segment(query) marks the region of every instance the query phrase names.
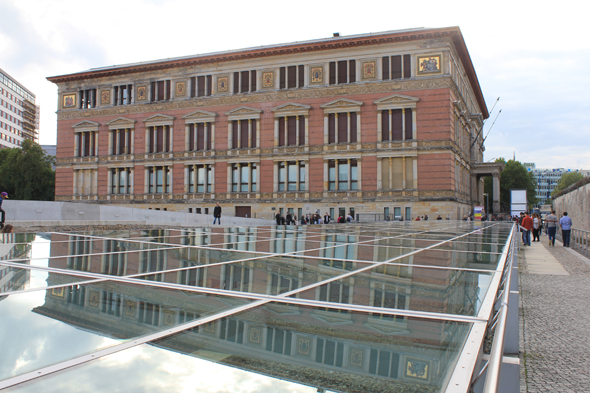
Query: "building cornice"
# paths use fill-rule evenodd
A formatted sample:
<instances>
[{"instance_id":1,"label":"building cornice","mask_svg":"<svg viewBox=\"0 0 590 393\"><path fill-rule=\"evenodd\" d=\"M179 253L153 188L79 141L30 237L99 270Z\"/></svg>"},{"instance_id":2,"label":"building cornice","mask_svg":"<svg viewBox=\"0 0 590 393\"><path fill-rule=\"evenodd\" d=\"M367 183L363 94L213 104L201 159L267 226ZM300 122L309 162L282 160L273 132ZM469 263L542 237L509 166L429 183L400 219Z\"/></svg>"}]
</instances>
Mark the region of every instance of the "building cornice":
<instances>
[{"instance_id":1,"label":"building cornice","mask_svg":"<svg viewBox=\"0 0 590 393\"><path fill-rule=\"evenodd\" d=\"M201 55L136 64L110 67L59 76L48 77L47 79L55 84L83 80L118 76L122 75L167 70L176 68L191 67L235 61L240 61L286 55L310 53L321 51L345 49L374 45L378 45L447 38L451 39L460 58L485 119L489 116L479 82L464 40L459 27L449 27L445 28L424 29L395 32L390 32L348 37L335 37L323 40L272 46L211 54Z\"/></svg>"}]
</instances>

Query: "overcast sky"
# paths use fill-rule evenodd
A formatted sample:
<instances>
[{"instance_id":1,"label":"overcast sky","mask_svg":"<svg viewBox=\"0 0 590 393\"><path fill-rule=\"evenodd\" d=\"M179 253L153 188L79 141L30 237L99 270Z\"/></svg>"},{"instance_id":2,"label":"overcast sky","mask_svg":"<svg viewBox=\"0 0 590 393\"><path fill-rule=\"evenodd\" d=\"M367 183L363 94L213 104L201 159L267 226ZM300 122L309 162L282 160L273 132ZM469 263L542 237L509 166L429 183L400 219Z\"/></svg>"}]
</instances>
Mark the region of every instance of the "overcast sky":
<instances>
[{"instance_id":1,"label":"overcast sky","mask_svg":"<svg viewBox=\"0 0 590 393\"><path fill-rule=\"evenodd\" d=\"M580 8L581 2L541 3L537 1L376 1L348 1L332 2L310 1L252 1L108 0L89 2L69 0L0 0L0 66L35 94L41 109L40 144L56 144L57 87L44 78L51 76L79 72L91 68L265 45L331 37L333 32L340 32L341 36L410 28L459 26L469 49L489 111L499 96L499 102L483 130L486 134L498 112L502 110L486 141L485 160L516 157L520 162L534 162L541 168L563 167L574 169L590 169L590 74L588 70L590 56L586 13Z\"/></svg>"}]
</instances>

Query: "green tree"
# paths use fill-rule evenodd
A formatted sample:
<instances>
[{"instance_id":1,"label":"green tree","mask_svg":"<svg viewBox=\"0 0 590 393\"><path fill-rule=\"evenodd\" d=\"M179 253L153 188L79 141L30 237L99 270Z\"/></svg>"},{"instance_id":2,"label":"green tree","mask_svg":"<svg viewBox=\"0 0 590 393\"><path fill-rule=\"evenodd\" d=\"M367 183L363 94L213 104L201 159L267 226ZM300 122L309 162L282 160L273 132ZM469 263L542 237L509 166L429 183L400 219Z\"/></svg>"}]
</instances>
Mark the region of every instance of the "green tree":
<instances>
[{"instance_id":1,"label":"green tree","mask_svg":"<svg viewBox=\"0 0 590 393\"><path fill-rule=\"evenodd\" d=\"M529 172L519 161L510 160L506 162L504 158L499 158L494 162L501 162L505 164L505 168L500 175L500 203L502 212L510 212L510 189L527 189L527 201L530 208L538 203L536 195L536 188L537 184L532 172ZM490 195L489 200L491 206L492 204L493 186L491 177L487 177L484 181L484 191Z\"/></svg>"},{"instance_id":2,"label":"green tree","mask_svg":"<svg viewBox=\"0 0 590 393\"><path fill-rule=\"evenodd\" d=\"M24 200L54 200L55 188L55 172L52 168L54 161L54 157L46 155L42 148L37 144L29 140L25 140L21 148L0 149L0 191L6 191L11 199Z\"/></svg>"},{"instance_id":3,"label":"green tree","mask_svg":"<svg viewBox=\"0 0 590 393\"><path fill-rule=\"evenodd\" d=\"M577 172L571 172L563 175L555 188L552 192L551 195L552 197L557 194L557 193L562 191L571 185L583 179L584 177L581 173Z\"/></svg>"}]
</instances>

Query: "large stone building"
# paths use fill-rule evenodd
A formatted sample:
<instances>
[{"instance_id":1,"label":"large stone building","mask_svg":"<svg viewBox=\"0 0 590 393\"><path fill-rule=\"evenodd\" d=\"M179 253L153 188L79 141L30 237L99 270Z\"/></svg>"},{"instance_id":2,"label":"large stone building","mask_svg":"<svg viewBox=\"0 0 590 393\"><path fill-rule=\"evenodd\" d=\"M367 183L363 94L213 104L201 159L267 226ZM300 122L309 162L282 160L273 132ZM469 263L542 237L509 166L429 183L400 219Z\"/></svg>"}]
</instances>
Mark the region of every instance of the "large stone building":
<instances>
[{"instance_id":1,"label":"large stone building","mask_svg":"<svg viewBox=\"0 0 590 393\"><path fill-rule=\"evenodd\" d=\"M280 211L302 214L318 211L336 216L343 214L381 214L409 219L424 214L458 218L470 212L472 204L482 200L483 189L480 177L492 173L482 161L483 144L480 130L488 113L471 59L459 28L418 29L332 38L94 69L84 72L47 78L59 87L56 201L89 201L209 214L217 201L223 204L224 214L268 218Z\"/></svg>"},{"instance_id":2,"label":"large stone building","mask_svg":"<svg viewBox=\"0 0 590 393\"><path fill-rule=\"evenodd\" d=\"M35 103L35 95L27 89L14 78L0 68L0 148L7 148L20 147L25 139L30 139L37 143L39 142L39 108Z\"/></svg>"}]
</instances>

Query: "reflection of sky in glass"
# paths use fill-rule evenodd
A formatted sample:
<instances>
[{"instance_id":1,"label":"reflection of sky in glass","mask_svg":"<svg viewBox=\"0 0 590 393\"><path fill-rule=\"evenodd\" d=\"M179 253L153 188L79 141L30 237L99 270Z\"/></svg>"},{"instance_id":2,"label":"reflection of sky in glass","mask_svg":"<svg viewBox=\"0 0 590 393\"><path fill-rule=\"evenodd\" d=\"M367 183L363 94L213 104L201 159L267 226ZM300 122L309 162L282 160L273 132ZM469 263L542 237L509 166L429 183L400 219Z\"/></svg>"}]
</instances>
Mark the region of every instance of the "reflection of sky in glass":
<instances>
[{"instance_id":1,"label":"reflection of sky in glass","mask_svg":"<svg viewBox=\"0 0 590 393\"><path fill-rule=\"evenodd\" d=\"M127 393L138 392L146 393L173 392L187 393L191 392L224 393L274 393L281 392L304 393L317 393L316 388L253 373L190 356L184 356L149 345L143 345L104 358L72 370L63 372L30 382L22 387L5 390L9 392L13 391L37 393L68 393L91 392Z\"/></svg>"}]
</instances>

